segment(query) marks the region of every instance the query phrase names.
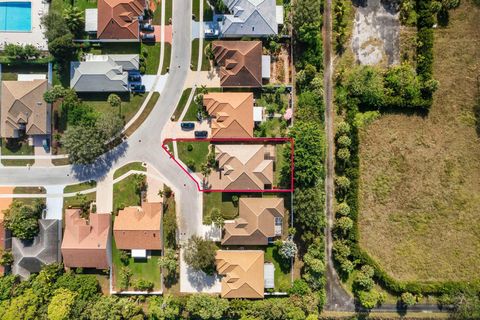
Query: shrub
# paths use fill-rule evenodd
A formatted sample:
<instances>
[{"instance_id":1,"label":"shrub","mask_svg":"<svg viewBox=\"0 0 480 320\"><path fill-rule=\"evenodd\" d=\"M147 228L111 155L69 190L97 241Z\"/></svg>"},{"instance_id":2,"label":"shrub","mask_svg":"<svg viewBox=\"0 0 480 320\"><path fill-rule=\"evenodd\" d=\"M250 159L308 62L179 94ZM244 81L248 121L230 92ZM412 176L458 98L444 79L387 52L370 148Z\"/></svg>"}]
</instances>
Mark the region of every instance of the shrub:
<instances>
[{"instance_id":1,"label":"shrub","mask_svg":"<svg viewBox=\"0 0 480 320\"><path fill-rule=\"evenodd\" d=\"M189 151L189 152L193 150L193 145L192 144L188 144L187 147L187 151Z\"/></svg>"},{"instance_id":2,"label":"shrub","mask_svg":"<svg viewBox=\"0 0 480 320\"><path fill-rule=\"evenodd\" d=\"M373 290L367 291L362 291L358 292L358 297L359 301L362 306L363 307L367 309L371 309L384 302L386 298L385 294L372 289Z\"/></svg>"},{"instance_id":3,"label":"shrub","mask_svg":"<svg viewBox=\"0 0 480 320\"><path fill-rule=\"evenodd\" d=\"M348 217L343 216L337 220L335 225L337 229L339 229L343 235L346 235L353 227L353 221Z\"/></svg>"},{"instance_id":4,"label":"shrub","mask_svg":"<svg viewBox=\"0 0 480 320\"><path fill-rule=\"evenodd\" d=\"M154 284L150 281L149 281L142 279L138 279L140 280L135 281L134 287L136 290L143 291L147 291L149 292L153 290L154 286Z\"/></svg>"},{"instance_id":5,"label":"shrub","mask_svg":"<svg viewBox=\"0 0 480 320\"><path fill-rule=\"evenodd\" d=\"M107 99L107 102L113 107L119 107L121 104L121 100L119 96L115 94L110 94Z\"/></svg>"},{"instance_id":6,"label":"shrub","mask_svg":"<svg viewBox=\"0 0 480 320\"><path fill-rule=\"evenodd\" d=\"M345 135L341 135L337 140L337 144L342 147L349 147L351 144L351 140L348 136L344 134Z\"/></svg>"},{"instance_id":7,"label":"shrub","mask_svg":"<svg viewBox=\"0 0 480 320\"><path fill-rule=\"evenodd\" d=\"M350 186L350 180L345 176L337 176L335 179L335 183L337 186L338 187L344 191L346 191Z\"/></svg>"},{"instance_id":8,"label":"shrub","mask_svg":"<svg viewBox=\"0 0 480 320\"><path fill-rule=\"evenodd\" d=\"M412 294L408 292L403 292L401 296L401 300L402 304L408 307L415 305L417 303L417 299L416 299L415 295Z\"/></svg>"},{"instance_id":9,"label":"shrub","mask_svg":"<svg viewBox=\"0 0 480 320\"><path fill-rule=\"evenodd\" d=\"M341 202L341 203L337 205L337 208L336 213L342 216L348 216L350 213L350 209L349 205L345 202Z\"/></svg>"},{"instance_id":10,"label":"shrub","mask_svg":"<svg viewBox=\"0 0 480 320\"><path fill-rule=\"evenodd\" d=\"M374 269L370 266L368 265L364 265L355 277L353 285L355 290L362 291L368 291L372 289L374 285L373 277L374 273Z\"/></svg>"},{"instance_id":11,"label":"shrub","mask_svg":"<svg viewBox=\"0 0 480 320\"><path fill-rule=\"evenodd\" d=\"M239 197L235 195L233 195L231 199L232 199L232 202L235 207L238 207L239 199Z\"/></svg>"},{"instance_id":12,"label":"shrub","mask_svg":"<svg viewBox=\"0 0 480 320\"><path fill-rule=\"evenodd\" d=\"M186 310L192 317L206 320L209 319L222 319L228 309L229 305L229 301L225 299L218 298L207 294L194 294L189 297L186 306Z\"/></svg>"},{"instance_id":13,"label":"shrub","mask_svg":"<svg viewBox=\"0 0 480 320\"><path fill-rule=\"evenodd\" d=\"M211 220L215 227L220 228L222 228L224 224L224 219L222 215L220 210L217 208L212 208L212 210L210 212L210 216Z\"/></svg>"},{"instance_id":14,"label":"shrub","mask_svg":"<svg viewBox=\"0 0 480 320\"><path fill-rule=\"evenodd\" d=\"M350 157L350 152L348 148L339 148L337 152L337 156L340 160L345 161L347 161Z\"/></svg>"},{"instance_id":15,"label":"shrub","mask_svg":"<svg viewBox=\"0 0 480 320\"><path fill-rule=\"evenodd\" d=\"M350 125L347 122L343 121L339 123L338 122L337 129L337 133L338 135L342 135L350 133L351 129Z\"/></svg>"},{"instance_id":16,"label":"shrub","mask_svg":"<svg viewBox=\"0 0 480 320\"><path fill-rule=\"evenodd\" d=\"M119 250L119 256L120 260L124 266L128 265L130 257L129 259L129 257L128 253L124 250Z\"/></svg>"},{"instance_id":17,"label":"shrub","mask_svg":"<svg viewBox=\"0 0 480 320\"><path fill-rule=\"evenodd\" d=\"M297 279L293 281L292 287L288 289L288 293L291 295L305 295L311 292L311 290L307 283L303 280L301 279Z\"/></svg>"},{"instance_id":18,"label":"shrub","mask_svg":"<svg viewBox=\"0 0 480 320\"><path fill-rule=\"evenodd\" d=\"M297 252L297 247L293 240L289 239L287 240L282 242L282 243L278 252L279 252L280 256L281 256L285 259L289 259L294 258Z\"/></svg>"},{"instance_id":19,"label":"shrub","mask_svg":"<svg viewBox=\"0 0 480 320\"><path fill-rule=\"evenodd\" d=\"M17 200L14 200L8 209L4 211L5 216L4 219L5 227L10 230L11 230L14 236L22 240L32 239L38 234L39 230L38 220L41 216L44 206L43 204L37 201L34 205L27 205Z\"/></svg>"}]
</instances>

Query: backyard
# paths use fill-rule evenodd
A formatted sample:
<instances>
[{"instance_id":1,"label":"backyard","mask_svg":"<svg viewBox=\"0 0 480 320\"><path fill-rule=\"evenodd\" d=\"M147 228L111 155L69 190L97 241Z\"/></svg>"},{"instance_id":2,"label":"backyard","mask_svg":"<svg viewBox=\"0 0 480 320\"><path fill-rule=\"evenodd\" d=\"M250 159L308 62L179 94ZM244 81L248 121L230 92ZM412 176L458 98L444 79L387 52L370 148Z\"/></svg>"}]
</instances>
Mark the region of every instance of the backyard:
<instances>
[{"instance_id":1,"label":"backyard","mask_svg":"<svg viewBox=\"0 0 480 320\"><path fill-rule=\"evenodd\" d=\"M158 260L160 256L160 252L150 251L151 257L144 259L134 259L130 256L126 265L120 260L120 254L121 250L117 249L115 244L115 240L112 236L112 257L114 273L114 286L116 290L134 290L133 285L137 281L141 279L154 283L154 291L157 291L161 289L161 273L158 264ZM129 288L120 288L119 284L120 280L121 270L123 268L128 268L132 273L130 280L130 284Z\"/></svg>"},{"instance_id":2,"label":"backyard","mask_svg":"<svg viewBox=\"0 0 480 320\"><path fill-rule=\"evenodd\" d=\"M434 78L440 82L429 114L424 117L399 113L384 114L360 132L360 203L359 220L360 244L390 275L399 280L446 281L472 280L480 278L480 232L480 221L477 216L480 211L480 157L478 119L473 111L479 94L477 81L480 74L480 59L478 23L480 16L480 8L469 1L462 1L459 8L450 12L450 21L448 27L435 29L434 64Z\"/></svg>"}]
</instances>

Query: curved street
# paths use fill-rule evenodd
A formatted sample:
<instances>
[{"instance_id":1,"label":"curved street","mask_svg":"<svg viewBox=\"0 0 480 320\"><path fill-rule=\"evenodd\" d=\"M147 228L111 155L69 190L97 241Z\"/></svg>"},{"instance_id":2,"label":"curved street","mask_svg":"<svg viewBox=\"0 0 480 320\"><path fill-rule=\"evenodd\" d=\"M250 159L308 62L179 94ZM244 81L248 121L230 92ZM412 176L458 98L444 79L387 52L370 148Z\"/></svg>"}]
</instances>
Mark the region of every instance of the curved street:
<instances>
[{"instance_id":1,"label":"curved street","mask_svg":"<svg viewBox=\"0 0 480 320\"><path fill-rule=\"evenodd\" d=\"M176 0L173 5L173 34L170 70L163 92L149 116L137 130L124 142L99 158L96 162L90 165L74 165L43 168L44 167L0 167L0 185L7 186L45 186L47 180L49 185L67 185L89 180L102 181L111 172L127 163L137 161L145 162L154 167L162 176L175 193L180 212L179 219L180 240L184 239L197 232L196 227L201 226L201 195L197 190L195 183L184 174L179 174L178 167L161 147L163 136L163 129L173 113L181 96L183 87L190 67L191 47L191 16L184 12L192 12L192 2L187 0Z\"/></svg>"}]
</instances>

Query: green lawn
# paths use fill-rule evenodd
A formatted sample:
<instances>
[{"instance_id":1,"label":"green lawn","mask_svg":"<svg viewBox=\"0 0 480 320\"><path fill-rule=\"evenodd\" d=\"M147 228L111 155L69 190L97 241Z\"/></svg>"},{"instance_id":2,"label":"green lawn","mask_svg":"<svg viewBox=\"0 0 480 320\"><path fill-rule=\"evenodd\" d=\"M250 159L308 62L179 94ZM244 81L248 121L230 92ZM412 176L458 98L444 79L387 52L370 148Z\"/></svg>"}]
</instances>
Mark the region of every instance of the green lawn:
<instances>
[{"instance_id":1,"label":"green lawn","mask_svg":"<svg viewBox=\"0 0 480 320\"><path fill-rule=\"evenodd\" d=\"M164 204L163 223L163 239L165 247L175 249L177 245L176 242L176 232L177 228L176 217L176 205L174 196L169 197L171 198L167 198Z\"/></svg>"},{"instance_id":2,"label":"green lawn","mask_svg":"<svg viewBox=\"0 0 480 320\"><path fill-rule=\"evenodd\" d=\"M188 109L183 120L184 121L198 121L197 115L198 113L198 107L193 98L188 107ZM209 93L214 92L221 92L222 90L222 88L208 88L208 91Z\"/></svg>"},{"instance_id":3,"label":"green lawn","mask_svg":"<svg viewBox=\"0 0 480 320\"><path fill-rule=\"evenodd\" d=\"M165 0L165 24L170 24L170 22L169 22L172 17L172 1L174 0Z\"/></svg>"},{"instance_id":4,"label":"green lawn","mask_svg":"<svg viewBox=\"0 0 480 320\"><path fill-rule=\"evenodd\" d=\"M42 73L46 74L48 71L48 64L38 63L25 63L18 64L20 63L2 63L2 69L1 67L2 74L1 81L16 81L18 77L18 74L33 74Z\"/></svg>"},{"instance_id":5,"label":"green lawn","mask_svg":"<svg viewBox=\"0 0 480 320\"><path fill-rule=\"evenodd\" d=\"M141 162L134 162L127 164L120 168L115 171L113 178L115 179L132 170L141 171L146 171L146 169L142 164Z\"/></svg>"},{"instance_id":6,"label":"green lawn","mask_svg":"<svg viewBox=\"0 0 480 320\"><path fill-rule=\"evenodd\" d=\"M78 184L70 185L66 186L63 191L65 193L74 193L90 189L95 188L97 184L96 181L92 180L92 181L83 182Z\"/></svg>"},{"instance_id":7,"label":"green lawn","mask_svg":"<svg viewBox=\"0 0 480 320\"><path fill-rule=\"evenodd\" d=\"M157 102L160 97L160 95L158 92L154 92L152 95L145 108L138 118L134 121L132 125L128 127L128 128L125 132L125 136L130 136L146 119L155 106Z\"/></svg>"},{"instance_id":8,"label":"green lawn","mask_svg":"<svg viewBox=\"0 0 480 320\"><path fill-rule=\"evenodd\" d=\"M142 50L146 50L147 54L146 61L147 61L145 74L151 74L156 75L158 71L160 60L160 43L142 43Z\"/></svg>"},{"instance_id":9,"label":"green lawn","mask_svg":"<svg viewBox=\"0 0 480 320\"><path fill-rule=\"evenodd\" d=\"M134 290L132 284L137 280L141 279L149 281L154 283L154 290L156 291L161 289L161 274L160 269L158 266L158 259L160 255L158 252L151 252L152 256L148 259L144 260L134 260L131 256L128 263L125 267L129 268L132 272L132 276L130 282L130 287L123 289ZM116 248L114 237L112 237L112 259L114 267L115 278L115 282L114 287L118 290L122 289L115 284L119 283L120 275L120 270L124 266L120 259L120 250Z\"/></svg>"},{"instance_id":10,"label":"green lawn","mask_svg":"<svg viewBox=\"0 0 480 320\"><path fill-rule=\"evenodd\" d=\"M287 123L283 118L268 118L266 120L255 127L254 132L254 137L271 137L269 138L278 137L285 137L286 133Z\"/></svg>"},{"instance_id":11,"label":"green lawn","mask_svg":"<svg viewBox=\"0 0 480 320\"><path fill-rule=\"evenodd\" d=\"M202 142L177 142L178 156L182 162L183 162L187 165L190 163L194 164L194 166L190 168L194 171L200 170L200 166L207 161L207 156L209 152L209 142L204 141ZM189 145L193 146L191 151L187 150Z\"/></svg>"},{"instance_id":12,"label":"green lawn","mask_svg":"<svg viewBox=\"0 0 480 320\"><path fill-rule=\"evenodd\" d=\"M164 43L164 56L162 68L162 72L161 73L162 75L167 73L169 69L170 65L171 57L171 44L169 43Z\"/></svg>"},{"instance_id":13,"label":"green lawn","mask_svg":"<svg viewBox=\"0 0 480 320\"><path fill-rule=\"evenodd\" d=\"M155 1L157 5L156 4L156 9L154 12L154 14L152 20L152 24L155 25L161 25L161 22L162 8L160 0L159 2Z\"/></svg>"},{"instance_id":14,"label":"green lawn","mask_svg":"<svg viewBox=\"0 0 480 320\"><path fill-rule=\"evenodd\" d=\"M286 160L283 154L286 149L291 147L289 142L285 143L282 143L275 145L275 154L276 152L275 161L274 183L275 188L289 188L289 184L286 185L282 185L282 169L285 164L286 164Z\"/></svg>"},{"instance_id":15,"label":"green lawn","mask_svg":"<svg viewBox=\"0 0 480 320\"><path fill-rule=\"evenodd\" d=\"M41 187L15 187L13 191L14 194L45 194L46 192L45 188Z\"/></svg>"},{"instance_id":16,"label":"green lawn","mask_svg":"<svg viewBox=\"0 0 480 320\"><path fill-rule=\"evenodd\" d=\"M201 0L193 0L192 7L192 14L194 15L194 19L195 21L199 21L200 11L200 1L203 1Z\"/></svg>"},{"instance_id":17,"label":"green lawn","mask_svg":"<svg viewBox=\"0 0 480 320\"><path fill-rule=\"evenodd\" d=\"M204 6L203 16L203 20L206 21L212 21L213 19L213 11L209 5L207 0L202 0L204 1L203 8Z\"/></svg>"},{"instance_id":18,"label":"green lawn","mask_svg":"<svg viewBox=\"0 0 480 320\"><path fill-rule=\"evenodd\" d=\"M136 187L134 182L135 176L131 175L123 180L119 182L114 184L113 189L113 209L116 214L119 209L129 206L136 206L141 204L141 199L140 194L136 192Z\"/></svg>"},{"instance_id":19,"label":"green lawn","mask_svg":"<svg viewBox=\"0 0 480 320\"><path fill-rule=\"evenodd\" d=\"M198 66L199 46L199 39L194 39L192 42L192 46L191 65L191 70L195 70L196 71ZM210 62L205 53L206 49L206 47L212 42L209 40L205 40L204 38L203 45L203 51L202 60L201 71L209 71L210 69Z\"/></svg>"},{"instance_id":20,"label":"green lawn","mask_svg":"<svg viewBox=\"0 0 480 320\"><path fill-rule=\"evenodd\" d=\"M81 206L84 201L89 202L95 201L96 199L96 192L92 192L84 195L78 195L71 197L65 197L64 200L63 207L64 209L69 208L76 208L81 207Z\"/></svg>"},{"instance_id":21,"label":"green lawn","mask_svg":"<svg viewBox=\"0 0 480 320\"><path fill-rule=\"evenodd\" d=\"M78 8L83 12L85 12L85 9L90 8L97 8L97 1L95 0L74 0L74 6Z\"/></svg>"},{"instance_id":22,"label":"green lawn","mask_svg":"<svg viewBox=\"0 0 480 320\"><path fill-rule=\"evenodd\" d=\"M193 88L188 88L184 90L177 106L175 111L174 112L173 116L176 122L178 120L185 106L192 89Z\"/></svg>"},{"instance_id":23,"label":"green lawn","mask_svg":"<svg viewBox=\"0 0 480 320\"><path fill-rule=\"evenodd\" d=\"M210 192L203 192L203 224L211 224L210 214L211 210L215 208L219 209L223 216L225 220L230 220L235 218L238 214L238 207L235 207L231 199L233 195L239 195L237 194L230 193Z\"/></svg>"},{"instance_id":24,"label":"green lawn","mask_svg":"<svg viewBox=\"0 0 480 320\"><path fill-rule=\"evenodd\" d=\"M125 123L129 121L137 112L143 103L148 93L138 94L129 93L119 95L122 100L121 106L119 108L111 106L107 101L109 93L86 93L84 94L79 94L79 96L86 104L90 105L98 112L108 115L119 114L124 119Z\"/></svg>"},{"instance_id":25,"label":"green lawn","mask_svg":"<svg viewBox=\"0 0 480 320\"><path fill-rule=\"evenodd\" d=\"M34 155L34 147L28 145L28 141L26 140L14 139L2 139L1 144L1 154L4 155Z\"/></svg>"},{"instance_id":26,"label":"green lawn","mask_svg":"<svg viewBox=\"0 0 480 320\"><path fill-rule=\"evenodd\" d=\"M274 245L269 245L265 250L265 262L270 262L274 264L275 268L274 278L275 286L275 291L280 292L286 292L291 286L291 264L289 260L285 261L278 253L278 248Z\"/></svg>"}]
</instances>

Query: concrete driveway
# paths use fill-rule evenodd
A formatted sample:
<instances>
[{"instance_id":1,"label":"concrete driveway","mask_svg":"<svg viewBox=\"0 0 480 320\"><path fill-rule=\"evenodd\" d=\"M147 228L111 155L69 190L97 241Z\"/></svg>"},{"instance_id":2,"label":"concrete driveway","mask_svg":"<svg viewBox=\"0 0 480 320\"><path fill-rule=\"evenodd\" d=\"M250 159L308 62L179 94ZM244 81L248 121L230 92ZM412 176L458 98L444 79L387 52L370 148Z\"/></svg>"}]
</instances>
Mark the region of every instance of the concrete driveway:
<instances>
[{"instance_id":1,"label":"concrete driveway","mask_svg":"<svg viewBox=\"0 0 480 320\"><path fill-rule=\"evenodd\" d=\"M47 196L46 201L46 214L45 219L51 219L62 220L63 212L63 193L64 185L50 185L45 187Z\"/></svg>"}]
</instances>

